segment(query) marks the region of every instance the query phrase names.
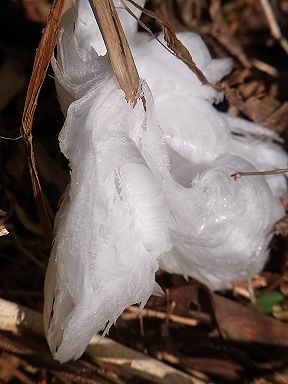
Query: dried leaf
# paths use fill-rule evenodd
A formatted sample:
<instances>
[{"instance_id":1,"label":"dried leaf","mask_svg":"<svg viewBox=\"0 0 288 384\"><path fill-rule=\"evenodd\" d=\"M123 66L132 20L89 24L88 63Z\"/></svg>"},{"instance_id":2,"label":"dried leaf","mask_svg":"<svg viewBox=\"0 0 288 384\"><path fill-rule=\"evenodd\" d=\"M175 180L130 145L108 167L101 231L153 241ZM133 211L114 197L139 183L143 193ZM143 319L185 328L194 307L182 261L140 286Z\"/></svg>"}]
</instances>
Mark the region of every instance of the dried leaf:
<instances>
[{"instance_id":1,"label":"dried leaf","mask_svg":"<svg viewBox=\"0 0 288 384\"><path fill-rule=\"evenodd\" d=\"M208 85L216 89L218 89L217 87L210 83L202 72L197 66L193 60L191 54L187 49L177 37L171 25L158 13L157 14L151 11L140 6L132 0L128 0L131 4L148 16L160 23L162 30L164 34L164 38L167 43L168 48L174 53L176 57L186 64L195 74L199 80L203 85Z\"/></svg>"},{"instance_id":2,"label":"dried leaf","mask_svg":"<svg viewBox=\"0 0 288 384\"><path fill-rule=\"evenodd\" d=\"M65 0L55 0L52 5L49 17L36 53L32 75L29 84L26 97L22 119L21 132L26 145L29 167L33 190L43 234L47 243L51 245L52 237L52 227L51 222L43 196L40 183L37 172L34 155L32 140L32 126L38 98L48 67L56 42L60 20Z\"/></svg>"},{"instance_id":3,"label":"dried leaf","mask_svg":"<svg viewBox=\"0 0 288 384\"><path fill-rule=\"evenodd\" d=\"M267 316L260 312L213 293L209 292L207 288L201 288L199 291L199 301L212 312L217 325L218 330L224 339L232 341L239 341L247 343L254 343L278 347L288 347L288 324L282 323L272 318Z\"/></svg>"},{"instance_id":4,"label":"dried leaf","mask_svg":"<svg viewBox=\"0 0 288 384\"><path fill-rule=\"evenodd\" d=\"M223 45L225 49L238 59L242 65L246 68L251 68L251 64L247 56L243 50L239 42L231 32L231 28L224 17L222 13L221 6L221 0L211 0L210 11L211 18L213 22L211 28L211 33L214 38L222 45Z\"/></svg>"}]
</instances>

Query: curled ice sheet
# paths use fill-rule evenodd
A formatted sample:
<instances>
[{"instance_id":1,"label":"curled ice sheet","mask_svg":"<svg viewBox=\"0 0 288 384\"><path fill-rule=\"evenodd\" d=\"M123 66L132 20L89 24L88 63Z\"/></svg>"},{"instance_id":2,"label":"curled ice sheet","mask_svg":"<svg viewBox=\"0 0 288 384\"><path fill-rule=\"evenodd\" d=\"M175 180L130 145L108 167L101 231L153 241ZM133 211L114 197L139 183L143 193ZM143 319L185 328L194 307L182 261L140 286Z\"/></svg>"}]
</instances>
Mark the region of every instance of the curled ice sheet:
<instances>
[{"instance_id":1,"label":"curled ice sheet","mask_svg":"<svg viewBox=\"0 0 288 384\"><path fill-rule=\"evenodd\" d=\"M71 54L70 59L88 66L87 60L92 71L69 71L69 76L59 62L57 68L58 84L66 84L66 91L77 99L68 106L66 121L60 136L61 149L70 161L71 167L71 182L57 217L55 238L45 284L45 302L44 315L47 338L53 356L61 362L78 358L84 351L92 335L110 326L116 320L126 307L136 303L145 303L155 288L155 273L158 268L160 255L171 248L166 220L166 215L161 188L134 142L129 136L129 131L142 124L144 109L140 103L134 110L126 101L115 80L109 64L102 76L94 76L92 84L90 80L94 69L99 67L99 61L103 60L107 64L106 58L97 58L95 52L84 60L79 54L79 50L70 51L73 46L77 48L78 40L70 36L69 44L60 46L65 58L67 48ZM62 37L71 31L64 29Z\"/></svg>"},{"instance_id":2,"label":"curled ice sheet","mask_svg":"<svg viewBox=\"0 0 288 384\"><path fill-rule=\"evenodd\" d=\"M271 224L282 214L283 209L278 201L274 199L270 189L266 182L262 179L252 181L246 178L235 181L231 176L237 169L250 170L255 168L249 163L239 157L226 155L208 164L196 165L186 162L174 169L172 173L173 177L178 183L173 195L169 196L168 204L173 215L170 222L171 236L173 248L161 261L161 267L167 271L197 278L213 289L229 288L233 281L250 278L262 268L267 256L267 248L270 238L268 234L271 229Z\"/></svg>"}]
</instances>

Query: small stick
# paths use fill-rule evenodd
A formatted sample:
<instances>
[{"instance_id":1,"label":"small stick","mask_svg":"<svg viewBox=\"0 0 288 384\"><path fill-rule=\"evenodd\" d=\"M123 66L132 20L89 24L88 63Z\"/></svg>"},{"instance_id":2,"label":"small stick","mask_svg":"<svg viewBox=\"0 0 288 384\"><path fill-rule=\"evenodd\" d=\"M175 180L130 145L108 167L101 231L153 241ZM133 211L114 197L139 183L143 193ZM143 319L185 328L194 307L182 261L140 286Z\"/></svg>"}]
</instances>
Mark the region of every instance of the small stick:
<instances>
[{"instance_id":1,"label":"small stick","mask_svg":"<svg viewBox=\"0 0 288 384\"><path fill-rule=\"evenodd\" d=\"M243 176L268 176L272 175L283 174L288 172L288 168L284 168L282 169L278 169L263 171L259 171L243 172L239 171L231 175L231 177L232 177L236 180Z\"/></svg>"},{"instance_id":2,"label":"small stick","mask_svg":"<svg viewBox=\"0 0 288 384\"><path fill-rule=\"evenodd\" d=\"M281 32L280 28L278 24L272 8L270 2L269 4L269 0L260 0L262 7L268 22L271 33L271 34L280 44L285 52L288 54L288 43L287 39L285 39Z\"/></svg>"},{"instance_id":3,"label":"small stick","mask_svg":"<svg viewBox=\"0 0 288 384\"><path fill-rule=\"evenodd\" d=\"M125 320L132 320L136 318L141 315L141 316L145 317L156 318L164 320L170 319L169 320L183 325L194 326L198 325L198 321L195 319L185 317L173 314L174 313L167 313L155 310L149 309L145 309L139 310L139 308L135 307L129 307L126 313L122 314L122 319Z\"/></svg>"}]
</instances>

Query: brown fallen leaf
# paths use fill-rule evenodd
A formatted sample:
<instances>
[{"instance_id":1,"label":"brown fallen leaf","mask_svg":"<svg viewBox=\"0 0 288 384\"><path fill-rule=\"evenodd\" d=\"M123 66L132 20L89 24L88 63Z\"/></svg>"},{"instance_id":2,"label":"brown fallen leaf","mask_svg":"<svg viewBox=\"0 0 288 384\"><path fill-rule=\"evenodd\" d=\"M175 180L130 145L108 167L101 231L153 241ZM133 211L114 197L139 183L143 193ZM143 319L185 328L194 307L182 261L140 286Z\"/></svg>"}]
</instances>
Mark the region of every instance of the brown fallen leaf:
<instances>
[{"instance_id":1,"label":"brown fallen leaf","mask_svg":"<svg viewBox=\"0 0 288 384\"><path fill-rule=\"evenodd\" d=\"M225 340L249 343L255 343L272 346L284 347L288 347L288 324L280 322L260 312L211 292L205 287L201 287L199 290L199 301L207 310L207 304L212 313L218 329L221 335Z\"/></svg>"},{"instance_id":2,"label":"brown fallen leaf","mask_svg":"<svg viewBox=\"0 0 288 384\"><path fill-rule=\"evenodd\" d=\"M281 105L279 101L269 95L255 97L253 96L244 102L241 109L244 114L248 117L255 123L262 123L272 115L279 107Z\"/></svg>"}]
</instances>

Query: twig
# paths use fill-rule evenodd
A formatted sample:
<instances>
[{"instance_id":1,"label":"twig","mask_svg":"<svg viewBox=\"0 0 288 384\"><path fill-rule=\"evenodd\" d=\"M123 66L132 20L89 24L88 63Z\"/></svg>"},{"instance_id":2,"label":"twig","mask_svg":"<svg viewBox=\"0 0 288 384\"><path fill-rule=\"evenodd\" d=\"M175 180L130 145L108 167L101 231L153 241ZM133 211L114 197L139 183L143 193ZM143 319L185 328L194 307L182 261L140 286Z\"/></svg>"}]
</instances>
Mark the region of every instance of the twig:
<instances>
[{"instance_id":1,"label":"twig","mask_svg":"<svg viewBox=\"0 0 288 384\"><path fill-rule=\"evenodd\" d=\"M256 59L252 59L251 62L254 67L263 72L275 78L277 78L279 75L278 70L274 67L260 60Z\"/></svg>"},{"instance_id":2,"label":"twig","mask_svg":"<svg viewBox=\"0 0 288 384\"><path fill-rule=\"evenodd\" d=\"M16 141L22 138L22 135L19 136L14 138L13 138L2 136L0 136L0 139L11 141Z\"/></svg>"},{"instance_id":3,"label":"twig","mask_svg":"<svg viewBox=\"0 0 288 384\"><path fill-rule=\"evenodd\" d=\"M285 52L288 54L288 43L287 39L283 36L280 28L278 24L274 13L270 3L269 4L269 0L260 0L262 7L268 22L271 33L271 34L280 44Z\"/></svg>"},{"instance_id":4,"label":"twig","mask_svg":"<svg viewBox=\"0 0 288 384\"><path fill-rule=\"evenodd\" d=\"M132 306L127 309L128 313L124 313L121 317L125 320L130 320L135 319L139 316L154 318L165 320L169 319L171 321L181 324L195 327L194 326L198 325L198 321L195 319L184 317L177 315L168 312L168 313L150 309L144 309L140 310L139 308L135 307Z\"/></svg>"},{"instance_id":5,"label":"twig","mask_svg":"<svg viewBox=\"0 0 288 384\"><path fill-rule=\"evenodd\" d=\"M288 168L283 168L285 169L278 169L263 171L259 171L243 172L239 171L231 175L235 180L237 180L241 177L246 176L267 176L281 174L286 173L288 172Z\"/></svg>"},{"instance_id":6,"label":"twig","mask_svg":"<svg viewBox=\"0 0 288 384\"><path fill-rule=\"evenodd\" d=\"M86 352L90 360L105 369L117 368L122 377L138 377L152 383L175 384L175 383L188 384L200 384L199 380L195 379L188 375L159 361L105 337L95 336L91 340ZM14 334L18 334L24 331L33 335L44 336L42 321L42 317L39 313L6 300L0 299L0 330L13 332Z\"/></svg>"}]
</instances>

